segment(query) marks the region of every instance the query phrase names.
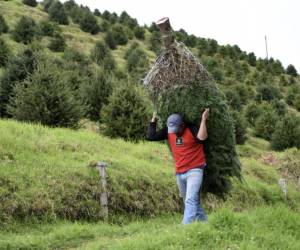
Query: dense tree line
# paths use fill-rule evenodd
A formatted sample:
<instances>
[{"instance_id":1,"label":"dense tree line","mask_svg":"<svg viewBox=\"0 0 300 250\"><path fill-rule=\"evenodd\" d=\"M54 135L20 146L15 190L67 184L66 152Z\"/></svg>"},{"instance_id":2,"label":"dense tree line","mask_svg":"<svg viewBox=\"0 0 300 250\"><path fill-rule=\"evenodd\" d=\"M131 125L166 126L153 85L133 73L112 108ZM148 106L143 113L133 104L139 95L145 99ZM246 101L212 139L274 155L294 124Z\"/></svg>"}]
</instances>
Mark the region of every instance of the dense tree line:
<instances>
[{"instance_id":1,"label":"dense tree line","mask_svg":"<svg viewBox=\"0 0 300 250\"><path fill-rule=\"evenodd\" d=\"M80 119L87 118L111 126L112 118L108 116L116 111L120 114L133 105L141 113L138 119L144 122L149 109L148 99L142 94L140 83L150 65L149 53L159 54L162 50L161 34L153 22L149 27L141 25L125 11L119 15L108 11L92 10L71 0L62 3L57 0L44 0L41 4L50 19L37 21L31 17L21 16L13 26L9 27L4 16L0 15L0 33L13 38L16 42L24 44L26 48L16 54L6 39L0 38L0 65L3 69L0 79L0 117L13 117L20 120L28 120L52 126L60 126L79 127ZM236 45L219 45L216 40L203 38L188 34L184 29L175 32L175 38L190 48L208 70L211 76L226 95L234 122L237 143L244 143L247 137L247 127L251 127L256 135L269 140L274 148L279 150L289 147L300 147L290 134L298 134L299 128L298 118L296 110L300 111L300 90L298 73L295 67L291 64L285 69L279 60L257 58L254 53L246 53ZM67 41L60 25L67 25L71 22L75 23L82 31L95 35L102 31L104 40L99 39L87 55L67 46ZM143 137L144 127L140 129L138 123L133 122L127 126L131 128L123 134L116 128L110 131L106 130L106 134L136 140ZM128 45L123 57L125 64L122 68L113 55L113 50ZM48 55L39 43L43 37L47 37L46 47L59 56ZM32 7L36 7L36 1L24 1L23 3ZM45 90L54 88L47 96L39 97ZM121 101L117 100L125 89L129 91ZM52 114L56 112L61 115L61 124ZM291 133L282 132L283 126L288 126ZM55 80L61 85L61 89L50 81ZM39 102L42 110L32 108ZM36 110L37 114L28 114L29 110ZM137 94L137 99L131 96ZM69 105L75 105L73 110ZM137 131L136 137L132 131ZM112 131L119 131L114 135ZM151 50L146 52L145 47ZM62 118L65 114L66 120ZM123 122L121 118L119 124Z\"/></svg>"}]
</instances>

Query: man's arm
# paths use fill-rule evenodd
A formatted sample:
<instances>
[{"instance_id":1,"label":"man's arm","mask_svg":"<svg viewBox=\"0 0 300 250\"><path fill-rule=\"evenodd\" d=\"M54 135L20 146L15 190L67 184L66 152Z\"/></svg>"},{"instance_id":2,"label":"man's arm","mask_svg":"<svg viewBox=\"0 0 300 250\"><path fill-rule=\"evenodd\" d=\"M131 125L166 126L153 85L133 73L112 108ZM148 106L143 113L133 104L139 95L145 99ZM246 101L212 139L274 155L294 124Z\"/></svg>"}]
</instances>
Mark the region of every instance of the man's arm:
<instances>
[{"instance_id":1,"label":"man's arm","mask_svg":"<svg viewBox=\"0 0 300 250\"><path fill-rule=\"evenodd\" d=\"M147 138L145 139L152 141L157 141L164 140L168 138L167 127L164 128L158 131L156 131L157 123L157 119L156 114L153 114L153 116L148 128Z\"/></svg>"},{"instance_id":2,"label":"man's arm","mask_svg":"<svg viewBox=\"0 0 300 250\"><path fill-rule=\"evenodd\" d=\"M188 125L188 126L194 137L197 143L203 143L207 138L208 137L206 127L206 122L208 115L208 110L207 112L204 111L203 115L202 113L202 119L199 127L195 125L192 124Z\"/></svg>"},{"instance_id":3,"label":"man's arm","mask_svg":"<svg viewBox=\"0 0 300 250\"><path fill-rule=\"evenodd\" d=\"M208 117L209 113L209 109L205 109L205 111L203 112L201 121L199 130L197 136L198 139L204 141L202 140L206 140L208 136L207 131L206 125L206 121Z\"/></svg>"}]
</instances>

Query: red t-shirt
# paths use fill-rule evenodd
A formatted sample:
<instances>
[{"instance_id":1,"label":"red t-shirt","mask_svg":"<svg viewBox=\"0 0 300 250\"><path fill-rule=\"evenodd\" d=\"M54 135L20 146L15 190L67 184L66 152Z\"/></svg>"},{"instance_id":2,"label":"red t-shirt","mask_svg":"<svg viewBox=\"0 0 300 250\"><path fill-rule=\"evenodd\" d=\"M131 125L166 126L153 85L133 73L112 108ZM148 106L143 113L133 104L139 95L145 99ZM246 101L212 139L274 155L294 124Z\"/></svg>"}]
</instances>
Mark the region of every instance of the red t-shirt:
<instances>
[{"instance_id":1,"label":"red t-shirt","mask_svg":"<svg viewBox=\"0 0 300 250\"><path fill-rule=\"evenodd\" d=\"M176 169L176 173L183 173L191 169L198 167L205 166L206 161L203 144L199 144L196 140L189 128L186 128L182 136L178 138L175 133L168 134L168 141L175 161Z\"/></svg>"}]
</instances>

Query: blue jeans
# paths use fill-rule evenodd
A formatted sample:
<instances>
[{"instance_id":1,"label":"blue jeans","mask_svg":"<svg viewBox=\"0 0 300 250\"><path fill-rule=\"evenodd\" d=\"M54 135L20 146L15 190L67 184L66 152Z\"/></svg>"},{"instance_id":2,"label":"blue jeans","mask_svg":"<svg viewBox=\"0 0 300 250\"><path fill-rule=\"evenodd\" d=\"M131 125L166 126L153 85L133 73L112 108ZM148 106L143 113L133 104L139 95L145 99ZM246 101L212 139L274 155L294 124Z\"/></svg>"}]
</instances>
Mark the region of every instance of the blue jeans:
<instances>
[{"instance_id":1,"label":"blue jeans","mask_svg":"<svg viewBox=\"0 0 300 250\"><path fill-rule=\"evenodd\" d=\"M181 174L176 173L177 184L179 189L180 195L183 198L184 206L183 224L188 224L194 221L207 221L207 216L204 211L201 205L199 195L201 186L203 179L203 169L199 168L195 168Z\"/></svg>"}]
</instances>

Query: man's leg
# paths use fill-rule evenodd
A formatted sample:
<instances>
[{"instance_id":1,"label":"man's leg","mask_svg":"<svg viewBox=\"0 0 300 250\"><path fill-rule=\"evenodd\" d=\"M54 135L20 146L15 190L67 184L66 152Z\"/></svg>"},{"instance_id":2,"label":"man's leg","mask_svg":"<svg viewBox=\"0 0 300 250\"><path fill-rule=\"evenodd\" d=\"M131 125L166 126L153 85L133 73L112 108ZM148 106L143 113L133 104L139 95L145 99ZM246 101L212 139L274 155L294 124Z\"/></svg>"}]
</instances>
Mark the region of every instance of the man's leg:
<instances>
[{"instance_id":1,"label":"man's leg","mask_svg":"<svg viewBox=\"0 0 300 250\"><path fill-rule=\"evenodd\" d=\"M189 170L186 174L186 191L185 204L184 217L182 223L184 224L188 224L198 219L197 217L199 212L199 216L203 215L203 209L201 210L199 203L199 192L202 182L203 173L203 169L197 168Z\"/></svg>"},{"instance_id":2,"label":"man's leg","mask_svg":"<svg viewBox=\"0 0 300 250\"><path fill-rule=\"evenodd\" d=\"M198 206L196 217L197 220L202 221L207 221L207 216L204 210L201 205L201 198L200 193L201 187L203 180L203 169L201 169L201 174L200 187L199 191Z\"/></svg>"},{"instance_id":3,"label":"man's leg","mask_svg":"<svg viewBox=\"0 0 300 250\"><path fill-rule=\"evenodd\" d=\"M186 192L186 181L185 174L176 174L176 178L178 189L179 189L180 197L182 197L184 203L185 200Z\"/></svg>"}]
</instances>

